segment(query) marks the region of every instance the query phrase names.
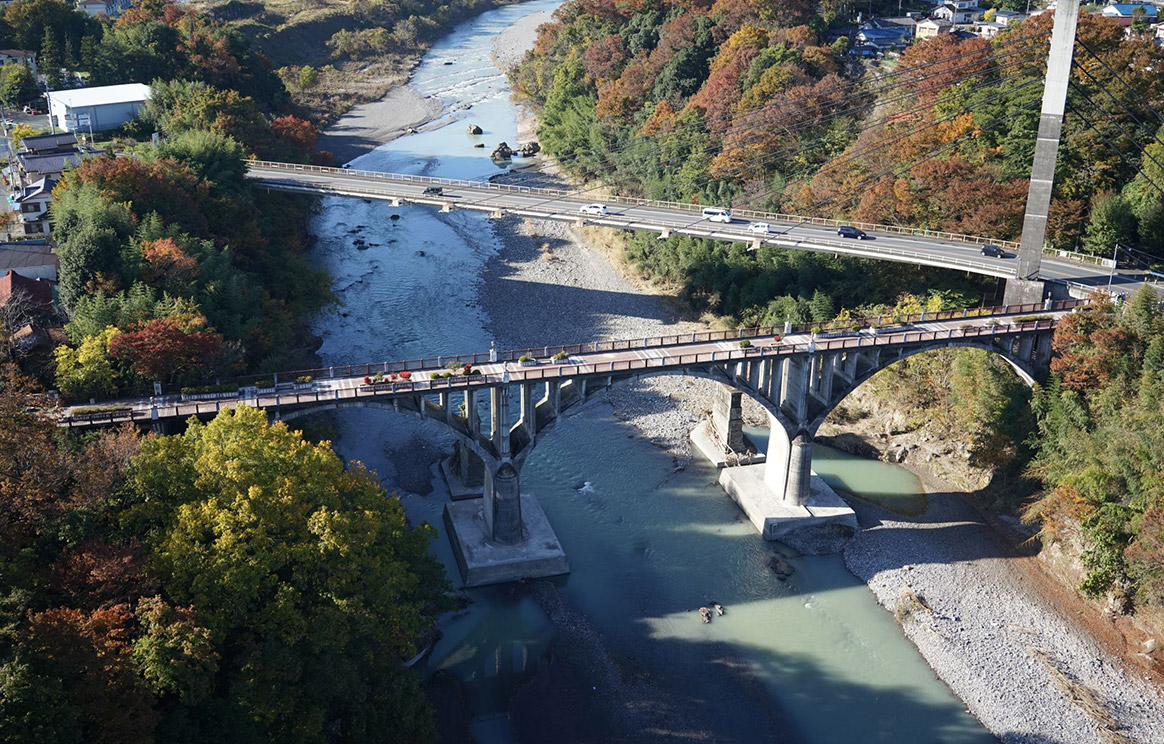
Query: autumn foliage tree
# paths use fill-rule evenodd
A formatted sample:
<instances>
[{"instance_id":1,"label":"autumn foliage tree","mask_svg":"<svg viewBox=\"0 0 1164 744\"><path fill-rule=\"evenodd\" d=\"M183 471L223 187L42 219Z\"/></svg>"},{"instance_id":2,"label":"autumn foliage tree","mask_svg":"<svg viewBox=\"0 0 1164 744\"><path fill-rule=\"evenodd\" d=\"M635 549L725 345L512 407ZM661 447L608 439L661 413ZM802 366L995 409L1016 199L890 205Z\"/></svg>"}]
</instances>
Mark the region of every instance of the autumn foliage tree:
<instances>
[{"instance_id":1,"label":"autumn foliage tree","mask_svg":"<svg viewBox=\"0 0 1164 744\"><path fill-rule=\"evenodd\" d=\"M168 316L144 322L127 332L116 335L110 341L110 355L131 364L135 373L149 380L169 381L180 375L212 367L224 352L225 344L221 334L205 329L206 323L204 316Z\"/></svg>"}]
</instances>

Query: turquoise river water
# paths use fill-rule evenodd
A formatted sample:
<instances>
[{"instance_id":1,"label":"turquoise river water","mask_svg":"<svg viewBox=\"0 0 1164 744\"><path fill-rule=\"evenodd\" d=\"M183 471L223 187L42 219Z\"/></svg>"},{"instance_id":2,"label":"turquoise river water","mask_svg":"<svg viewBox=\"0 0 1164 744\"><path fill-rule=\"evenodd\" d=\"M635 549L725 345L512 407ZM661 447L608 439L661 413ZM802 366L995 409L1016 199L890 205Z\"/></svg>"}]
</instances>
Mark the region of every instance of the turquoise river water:
<instances>
[{"instance_id":1,"label":"turquoise river water","mask_svg":"<svg viewBox=\"0 0 1164 744\"><path fill-rule=\"evenodd\" d=\"M514 708L514 693L529 687L553 656L560 630L531 598L503 587L471 590L468 610L442 620L444 636L418 668L426 676L443 669L462 682L477 742L635 741L974 742L994 741L926 665L892 618L844 567L840 557L800 557L784 551L796 571L788 581L779 581L767 566L778 547L765 542L715 483L716 472L699 464L677 471L672 456L636 436L636 431L599 405L558 423L539 444L522 471L521 488L539 498L569 558L573 572L556 586L563 603L588 622L641 706L651 707L650 690L657 690L657 705L681 710L702 728L690 736L660 731L572 733L552 722L582 710L615 710L626 701L599 680L588 686L584 667L575 672L575 696L549 695L534 716ZM316 262L332 274L344 307L318 324L324 363L394 359L488 348L487 320L477 306L478 276L501 248L485 216L328 197L312 221ZM527 13L554 9L561 0L537 0L494 10L456 28L433 48L416 71L411 85L422 94L442 98L447 114L441 126L396 140L356 160L359 168L463 177L487 176L500 170L464 133L466 117L485 128L488 145L516 139L516 114L505 79L489 60L492 37ZM443 533L432 549L460 581L440 519L447 494L432 465L449 450L450 439L434 426L385 411L348 409L334 416L337 451L376 470L388 489L398 492L413 521L429 520ZM816 448L815 469L846 490L917 503L922 488L906 471ZM700 623L694 609L712 599L725 605L728 613L708 626ZM374 245L358 252L351 242L357 231ZM587 691L610 699L586 700Z\"/></svg>"}]
</instances>

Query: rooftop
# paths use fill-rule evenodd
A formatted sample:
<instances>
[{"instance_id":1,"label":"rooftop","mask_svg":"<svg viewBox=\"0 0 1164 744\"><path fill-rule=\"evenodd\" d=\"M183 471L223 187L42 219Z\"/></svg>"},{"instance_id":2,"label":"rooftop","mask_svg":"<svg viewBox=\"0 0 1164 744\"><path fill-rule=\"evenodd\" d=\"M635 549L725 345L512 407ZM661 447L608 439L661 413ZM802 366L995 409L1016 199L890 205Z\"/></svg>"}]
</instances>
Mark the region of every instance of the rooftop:
<instances>
[{"instance_id":1,"label":"rooftop","mask_svg":"<svg viewBox=\"0 0 1164 744\"><path fill-rule=\"evenodd\" d=\"M97 155L101 151L69 151L71 152L53 153L39 155L24 153L19 153L17 157L21 167L25 172L48 173L56 173L63 172L66 167L78 165L83 159Z\"/></svg>"},{"instance_id":2,"label":"rooftop","mask_svg":"<svg viewBox=\"0 0 1164 744\"><path fill-rule=\"evenodd\" d=\"M1112 4L1103 8L1103 15L1117 15L1123 17L1132 17L1135 10L1139 8L1143 8L1146 17L1157 17L1157 10L1154 5L1146 4Z\"/></svg>"},{"instance_id":3,"label":"rooftop","mask_svg":"<svg viewBox=\"0 0 1164 744\"><path fill-rule=\"evenodd\" d=\"M0 273L5 273L10 270L51 265L56 265L58 261L50 246L44 241L16 241L0 243Z\"/></svg>"},{"instance_id":4,"label":"rooftop","mask_svg":"<svg viewBox=\"0 0 1164 744\"><path fill-rule=\"evenodd\" d=\"M57 184L57 180L47 177L43 177L38 180L24 187L19 195L14 198L14 202L21 203L34 197L46 194L50 196L53 189Z\"/></svg>"},{"instance_id":5,"label":"rooftop","mask_svg":"<svg viewBox=\"0 0 1164 744\"><path fill-rule=\"evenodd\" d=\"M73 108L114 103L141 102L150 99L150 89L148 85L137 83L94 87L69 90L51 91L47 94L51 100Z\"/></svg>"},{"instance_id":6,"label":"rooftop","mask_svg":"<svg viewBox=\"0 0 1164 744\"><path fill-rule=\"evenodd\" d=\"M36 153L66 147L71 147L77 144L77 139L75 133L65 132L66 133L47 134L25 137L22 141L22 145L24 149L32 153Z\"/></svg>"},{"instance_id":7,"label":"rooftop","mask_svg":"<svg viewBox=\"0 0 1164 744\"><path fill-rule=\"evenodd\" d=\"M32 279L21 275L10 269L0 280L0 306L6 305L14 293L22 292L27 294L33 302L46 312L51 312L52 304L52 292L50 283L42 279Z\"/></svg>"}]
</instances>

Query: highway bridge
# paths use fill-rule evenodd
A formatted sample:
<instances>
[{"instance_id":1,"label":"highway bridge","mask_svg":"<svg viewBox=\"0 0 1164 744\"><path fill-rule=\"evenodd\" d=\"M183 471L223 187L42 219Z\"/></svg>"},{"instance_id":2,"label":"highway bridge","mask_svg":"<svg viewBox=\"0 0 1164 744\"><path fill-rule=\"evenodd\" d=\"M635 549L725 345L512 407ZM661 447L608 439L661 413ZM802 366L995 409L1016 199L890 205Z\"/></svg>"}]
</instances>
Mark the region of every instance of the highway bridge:
<instances>
[{"instance_id":1,"label":"highway bridge","mask_svg":"<svg viewBox=\"0 0 1164 744\"><path fill-rule=\"evenodd\" d=\"M510 215L657 233L661 236L682 235L746 244L754 248L765 245L952 269L1005 279L1015 277L1018 243L909 227L857 223L748 210L734 210L732 223L709 222L696 205L612 196L597 196L565 190L467 180L262 161L248 164L248 176L261 186L281 191L385 200L397 205L407 203L429 205L447 211L462 209L480 211L495 217ZM1134 291L1140 280L1113 274L1095 258L1049 251L1041 261L1040 278L1073 287L1077 294L1112 283L1120 291ZM867 232L868 240L841 238L836 229L845 223ZM1007 253L1003 259L983 256L980 246L993 243ZM608 215L581 214L582 206L598 202L607 206ZM771 233L757 234L748 229L754 223L768 223Z\"/></svg>"}]
</instances>

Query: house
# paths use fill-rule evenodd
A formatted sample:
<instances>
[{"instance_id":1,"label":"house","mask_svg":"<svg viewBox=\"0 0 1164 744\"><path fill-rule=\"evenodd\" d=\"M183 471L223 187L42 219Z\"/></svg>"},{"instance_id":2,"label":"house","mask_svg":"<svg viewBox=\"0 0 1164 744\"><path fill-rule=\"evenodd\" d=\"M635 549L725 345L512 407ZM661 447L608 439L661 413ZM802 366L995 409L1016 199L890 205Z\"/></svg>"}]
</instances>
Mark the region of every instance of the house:
<instances>
[{"instance_id":1,"label":"house","mask_svg":"<svg viewBox=\"0 0 1164 744\"><path fill-rule=\"evenodd\" d=\"M88 149L40 155L34 155L26 153L18 153L16 158L19 171L19 181L13 186L20 186L37 181L44 177L57 178L68 168L77 166L82 160L102 154L102 151Z\"/></svg>"},{"instance_id":2,"label":"house","mask_svg":"<svg viewBox=\"0 0 1164 744\"><path fill-rule=\"evenodd\" d=\"M37 74L36 59L36 53L32 51L13 49L0 49L0 64L13 63L22 64L27 65L34 76Z\"/></svg>"},{"instance_id":3,"label":"house","mask_svg":"<svg viewBox=\"0 0 1164 744\"><path fill-rule=\"evenodd\" d=\"M933 19L926 19L919 22L916 26L916 38L920 40L931 38L940 34L944 34L949 33L952 28L952 24L950 21Z\"/></svg>"},{"instance_id":4,"label":"house","mask_svg":"<svg viewBox=\"0 0 1164 744\"><path fill-rule=\"evenodd\" d=\"M62 133L48 134L25 137L21 142L21 152L36 155L52 154L73 151L78 143L75 133L64 132Z\"/></svg>"},{"instance_id":5,"label":"house","mask_svg":"<svg viewBox=\"0 0 1164 744\"><path fill-rule=\"evenodd\" d=\"M854 41L855 46L871 46L882 52L898 50L908 45L913 35L910 29L902 26L895 26L891 28L876 28L866 24L857 31Z\"/></svg>"},{"instance_id":6,"label":"house","mask_svg":"<svg viewBox=\"0 0 1164 744\"><path fill-rule=\"evenodd\" d=\"M94 87L70 90L52 91L46 94L49 102L50 124L61 131L107 130L120 126L134 119L141 108L150 97L150 89L148 85L137 83Z\"/></svg>"},{"instance_id":7,"label":"house","mask_svg":"<svg viewBox=\"0 0 1164 744\"><path fill-rule=\"evenodd\" d=\"M1006 25L1001 23L995 22L979 21L974 26L974 33L978 36L988 40L993 38L1006 29Z\"/></svg>"},{"instance_id":8,"label":"house","mask_svg":"<svg viewBox=\"0 0 1164 744\"><path fill-rule=\"evenodd\" d=\"M1164 22L1154 24L1150 27L1157 45L1164 45Z\"/></svg>"},{"instance_id":9,"label":"house","mask_svg":"<svg viewBox=\"0 0 1164 744\"><path fill-rule=\"evenodd\" d=\"M965 4L968 0L955 0L955 2L948 2L934 8L930 17L937 20L946 20L953 24L966 24L974 22L980 18L983 11L976 5Z\"/></svg>"},{"instance_id":10,"label":"house","mask_svg":"<svg viewBox=\"0 0 1164 744\"><path fill-rule=\"evenodd\" d=\"M1021 12L1009 10L997 10L994 15L994 22L1000 24L1004 27L1017 24L1025 20L1026 16Z\"/></svg>"},{"instance_id":11,"label":"house","mask_svg":"<svg viewBox=\"0 0 1164 744\"><path fill-rule=\"evenodd\" d=\"M16 269L21 276L36 279L57 280L59 262L50 245L42 240L23 240L19 241L0 243L0 276Z\"/></svg>"},{"instance_id":12,"label":"house","mask_svg":"<svg viewBox=\"0 0 1164 744\"><path fill-rule=\"evenodd\" d=\"M1148 4L1112 4L1103 8L1102 15L1109 18L1114 18L1121 26L1130 27L1136 19L1141 18L1149 23L1156 22L1158 18L1156 6Z\"/></svg>"},{"instance_id":13,"label":"house","mask_svg":"<svg viewBox=\"0 0 1164 744\"><path fill-rule=\"evenodd\" d=\"M50 282L42 278L32 278L24 276L12 270L8 270L0 280L0 308L5 308L12 302L26 301L29 305L28 310L38 316L49 316L54 315L52 287Z\"/></svg>"},{"instance_id":14,"label":"house","mask_svg":"<svg viewBox=\"0 0 1164 744\"><path fill-rule=\"evenodd\" d=\"M48 213L52 198L52 191L58 182L50 177L44 177L29 185L24 187L12 200L18 214L18 219L15 232L21 232L25 235L46 235L50 233L50 224L48 218Z\"/></svg>"},{"instance_id":15,"label":"house","mask_svg":"<svg viewBox=\"0 0 1164 744\"><path fill-rule=\"evenodd\" d=\"M85 13L90 16L96 16L100 14L107 14L107 5L106 0L76 0L76 6L78 10Z\"/></svg>"}]
</instances>

